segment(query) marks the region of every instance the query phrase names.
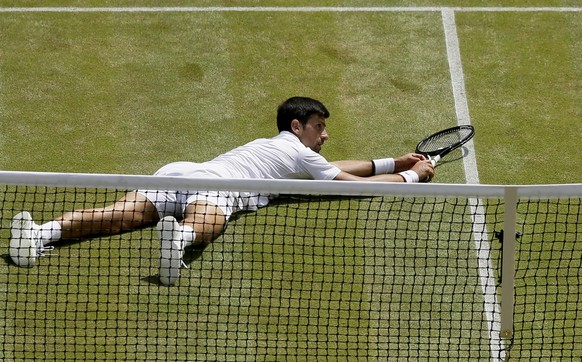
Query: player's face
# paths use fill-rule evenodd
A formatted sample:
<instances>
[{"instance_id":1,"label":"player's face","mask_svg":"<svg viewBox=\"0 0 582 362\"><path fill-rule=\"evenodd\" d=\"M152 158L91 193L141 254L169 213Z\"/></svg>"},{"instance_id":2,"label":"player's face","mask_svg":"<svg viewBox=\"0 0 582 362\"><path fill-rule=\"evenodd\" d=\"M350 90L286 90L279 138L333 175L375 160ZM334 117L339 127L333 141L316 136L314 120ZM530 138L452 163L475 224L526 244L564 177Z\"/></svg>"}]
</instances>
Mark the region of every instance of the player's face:
<instances>
[{"instance_id":1,"label":"player's face","mask_svg":"<svg viewBox=\"0 0 582 362\"><path fill-rule=\"evenodd\" d=\"M326 130L326 125L325 118L319 115L315 114L310 117L305 125L303 125L297 121L298 124L296 128L294 129L296 134L300 140L305 146L310 148L315 152L319 153L324 142L329 139L328 134Z\"/></svg>"}]
</instances>

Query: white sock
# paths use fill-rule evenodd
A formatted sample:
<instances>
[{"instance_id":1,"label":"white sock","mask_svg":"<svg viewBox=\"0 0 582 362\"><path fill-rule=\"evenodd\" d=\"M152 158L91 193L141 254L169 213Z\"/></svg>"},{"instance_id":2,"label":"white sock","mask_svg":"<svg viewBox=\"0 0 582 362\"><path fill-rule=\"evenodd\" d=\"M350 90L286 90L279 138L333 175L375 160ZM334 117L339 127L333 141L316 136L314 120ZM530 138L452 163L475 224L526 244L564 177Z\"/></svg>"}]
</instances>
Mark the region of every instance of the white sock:
<instances>
[{"instance_id":1,"label":"white sock","mask_svg":"<svg viewBox=\"0 0 582 362\"><path fill-rule=\"evenodd\" d=\"M52 221L44 224L40 225L40 237L43 245L45 245L58 240L61 238L61 225L56 221Z\"/></svg>"},{"instance_id":2,"label":"white sock","mask_svg":"<svg viewBox=\"0 0 582 362\"><path fill-rule=\"evenodd\" d=\"M195 242L196 238L196 233L193 229L192 227L183 225L181 227L181 237L184 243L185 248L186 247L191 245Z\"/></svg>"}]
</instances>

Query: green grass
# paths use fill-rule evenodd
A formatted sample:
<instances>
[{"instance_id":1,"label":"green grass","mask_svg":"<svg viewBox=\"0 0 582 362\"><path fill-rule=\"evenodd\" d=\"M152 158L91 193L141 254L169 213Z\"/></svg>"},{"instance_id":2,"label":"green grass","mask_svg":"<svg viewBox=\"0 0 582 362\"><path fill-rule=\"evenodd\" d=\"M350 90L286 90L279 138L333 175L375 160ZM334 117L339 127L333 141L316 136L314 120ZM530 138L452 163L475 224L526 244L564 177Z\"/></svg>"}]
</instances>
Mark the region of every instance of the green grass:
<instances>
[{"instance_id":1,"label":"green grass","mask_svg":"<svg viewBox=\"0 0 582 362\"><path fill-rule=\"evenodd\" d=\"M332 138L324 152L329 159L379 157L410 152L421 137L432 131L455 124L449 89L446 60L442 52L442 36L439 14L275 14L252 14L228 14L155 14L60 14L18 15L10 18L5 33L7 58L2 65L6 86L2 96L6 121L4 148L11 151L2 156L3 168L15 170L138 173L150 174L162 164L176 160L203 161L256 137L272 136L275 131L274 117L276 106L288 96L302 94L322 99L333 113L328 126ZM25 48L13 38L33 39L31 49ZM365 139L370 148L361 149L361 139ZM443 173L443 180L452 179ZM325 71L318 71L324 63Z\"/></svg>"},{"instance_id":2,"label":"green grass","mask_svg":"<svg viewBox=\"0 0 582 362\"><path fill-rule=\"evenodd\" d=\"M466 61L463 65L469 79L467 83L469 104L474 125L479 128L476 140L478 150L477 155L482 183L499 184L580 183L581 164L568 157L577 148L578 140L582 133L580 98L582 86L582 30L580 13L488 14L467 13L458 15L461 47L466 57L479 57L479 61Z\"/></svg>"},{"instance_id":3,"label":"green grass","mask_svg":"<svg viewBox=\"0 0 582 362\"><path fill-rule=\"evenodd\" d=\"M203 250L196 250L176 288L156 285L158 245L150 230L63 246L32 270L0 265L0 283L3 287L1 357L6 360L102 360L127 359L189 360L214 358L264 360L351 359L489 359L490 350L470 226L463 209L444 201L433 205L389 200L365 210L366 200L329 200L285 201L232 221L224 236ZM321 99L332 112L328 124L331 138L322 152L329 159L368 159L412 152L418 140L430 132L457 124L440 12L338 13L252 13L0 13L0 169L7 170L150 174L165 163L180 160L204 161L251 139L275 135L275 107L287 97L300 94ZM582 166L575 152L581 130L582 13L500 13L460 12L456 17L471 120L476 128L475 146L481 182L495 184L578 183ZM518 262L518 323L513 358L521 360L580 356L580 349L568 350L568 345L580 345L581 327L577 321L580 261L578 206L549 206L556 213L570 214L556 229L551 215L545 233L536 229L525 216L523 255L534 259L549 275L530 275L532 262ZM8 246L10 218L15 211L33 207L35 218L48 220L61 211L113 200L114 194L78 199L43 187L38 195L12 196L10 187L1 193L1 238ZM462 161L439 165L436 182L465 183ZM298 1L292 5L386 6L384 1ZM572 1L527 1L520 6L578 6ZM201 0L192 5L174 0L163 5L209 6L217 3ZM47 2L42 5L67 6L87 5L77 1ZM256 1L235 1L225 5L267 6ZM557 257L571 257L568 269L556 264ZM439 215L439 230L425 215ZM2 2L2 6L27 6L26 2ZM499 229L499 220L491 220L491 231ZM92 1L93 6L110 6L109 2ZM463 6L466 2L450 1L441 4ZM268 5L290 5L283 1L270 1ZM540 331L552 322L551 334ZM474 6L497 5L484 0ZM422 0L413 5L435 5ZM409 5L401 0L392 6Z\"/></svg>"}]
</instances>

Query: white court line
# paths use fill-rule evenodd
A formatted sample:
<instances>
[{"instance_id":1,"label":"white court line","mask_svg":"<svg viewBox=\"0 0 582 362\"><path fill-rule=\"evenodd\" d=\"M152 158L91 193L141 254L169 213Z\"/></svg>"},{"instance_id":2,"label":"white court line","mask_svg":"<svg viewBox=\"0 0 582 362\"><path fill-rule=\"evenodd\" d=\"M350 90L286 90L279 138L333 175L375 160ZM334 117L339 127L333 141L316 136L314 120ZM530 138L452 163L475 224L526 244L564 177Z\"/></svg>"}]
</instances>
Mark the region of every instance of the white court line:
<instances>
[{"instance_id":1,"label":"white court line","mask_svg":"<svg viewBox=\"0 0 582 362\"><path fill-rule=\"evenodd\" d=\"M446 10L461 12L582 12L582 7L264 7L259 6L255 7L0 7L0 13L5 12L21 13L30 12L55 12L59 13L74 12L164 12L442 12Z\"/></svg>"},{"instance_id":2,"label":"white court line","mask_svg":"<svg viewBox=\"0 0 582 362\"><path fill-rule=\"evenodd\" d=\"M489 331L491 352L493 361L505 359L504 341L501 337L500 308L497 296L495 275L490 256L490 246L487 229L485 223L485 212L481 201L476 199L469 199L470 208L473 221L473 237L477 254L478 268L484 300L484 315ZM459 45L455 19L455 12L451 9L444 9L442 13L446 46L458 125L471 124L468 106ZM472 140L465 145L469 151L463 159L467 184L479 184L479 179L473 142Z\"/></svg>"}]
</instances>

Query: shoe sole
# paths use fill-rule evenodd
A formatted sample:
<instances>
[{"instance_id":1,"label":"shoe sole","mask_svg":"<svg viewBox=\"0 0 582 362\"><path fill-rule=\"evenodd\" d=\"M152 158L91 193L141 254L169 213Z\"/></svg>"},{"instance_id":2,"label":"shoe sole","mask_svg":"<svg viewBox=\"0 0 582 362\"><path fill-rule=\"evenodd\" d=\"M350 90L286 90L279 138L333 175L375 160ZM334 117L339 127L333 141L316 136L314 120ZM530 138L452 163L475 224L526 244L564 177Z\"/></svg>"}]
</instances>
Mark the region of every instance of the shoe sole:
<instances>
[{"instance_id":1,"label":"shoe sole","mask_svg":"<svg viewBox=\"0 0 582 362\"><path fill-rule=\"evenodd\" d=\"M33 227L33 221L29 212L21 212L14 217L11 224L10 256L13 262L17 265L23 267L31 267L36 264L37 256L37 248L36 241L33 237L34 230Z\"/></svg>"},{"instance_id":2,"label":"shoe sole","mask_svg":"<svg viewBox=\"0 0 582 362\"><path fill-rule=\"evenodd\" d=\"M170 286L174 284L180 276L180 271L182 264L183 249L181 246L181 241L178 232L179 225L173 217L167 217L159 221L157 225L161 246L160 250L159 273L160 282L165 285Z\"/></svg>"}]
</instances>

